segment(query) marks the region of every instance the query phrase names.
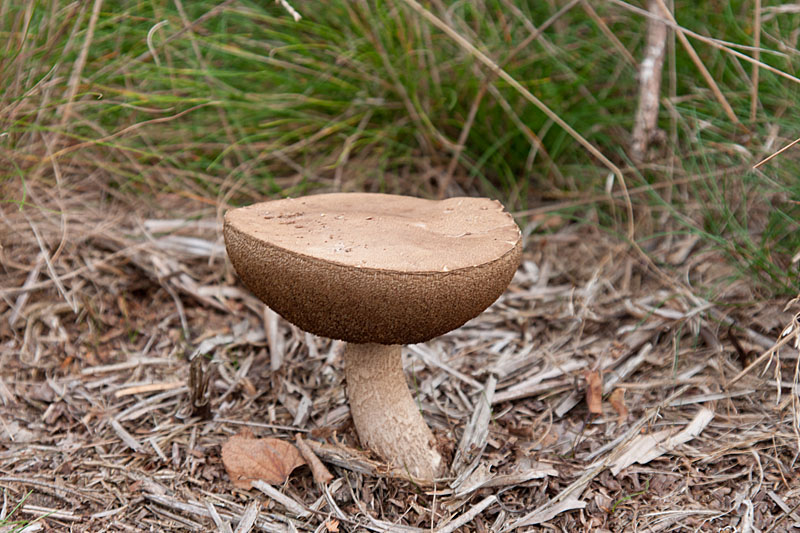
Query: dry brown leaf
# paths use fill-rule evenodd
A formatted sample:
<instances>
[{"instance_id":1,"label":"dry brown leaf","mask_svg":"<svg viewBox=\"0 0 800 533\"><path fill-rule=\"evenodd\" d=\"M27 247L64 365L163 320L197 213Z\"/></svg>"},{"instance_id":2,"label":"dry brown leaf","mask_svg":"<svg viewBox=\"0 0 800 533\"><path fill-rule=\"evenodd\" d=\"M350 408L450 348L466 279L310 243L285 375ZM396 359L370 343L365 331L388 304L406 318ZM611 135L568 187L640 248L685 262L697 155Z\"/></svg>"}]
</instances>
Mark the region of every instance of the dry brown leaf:
<instances>
[{"instance_id":1,"label":"dry brown leaf","mask_svg":"<svg viewBox=\"0 0 800 533\"><path fill-rule=\"evenodd\" d=\"M230 478L235 487L247 489L251 488L251 481L260 480L272 485L284 483L294 468L306 464L296 447L290 443L276 438L255 438L251 431L243 431L229 439L222 447L222 460Z\"/></svg>"},{"instance_id":2,"label":"dry brown leaf","mask_svg":"<svg viewBox=\"0 0 800 533\"><path fill-rule=\"evenodd\" d=\"M325 522L326 530L330 533L338 533L339 531L339 521L335 519L331 519Z\"/></svg>"},{"instance_id":3,"label":"dry brown leaf","mask_svg":"<svg viewBox=\"0 0 800 533\"><path fill-rule=\"evenodd\" d=\"M315 482L320 483L327 483L333 480L334 477L312 450L308 446L299 433L295 435L296 446L310 468Z\"/></svg>"},{"instance_id":4,"label":"dry brown leaf","mask_svg":"<svg viewBox=\"0 0 800 533\"><path fill-rule=\"evenodd\" d=\"M625 388L617 388L612 393L609 398L610 403L619 416L618 423L623 424L627 420L628 410L626 406L624 397L626 390Z\"/></svg>"},{"instance_id":5,"label":"dry brown leaf","mask_svg":"<svg viewBox=\"0 0 800 533\"><path fill-rule=\"evenodd\" d=\"M586 397L586 401L589 411L593 414L602 415L602 380L598 371L588 371L584 374L587 382Z\"/></svg>"}]
</instances>

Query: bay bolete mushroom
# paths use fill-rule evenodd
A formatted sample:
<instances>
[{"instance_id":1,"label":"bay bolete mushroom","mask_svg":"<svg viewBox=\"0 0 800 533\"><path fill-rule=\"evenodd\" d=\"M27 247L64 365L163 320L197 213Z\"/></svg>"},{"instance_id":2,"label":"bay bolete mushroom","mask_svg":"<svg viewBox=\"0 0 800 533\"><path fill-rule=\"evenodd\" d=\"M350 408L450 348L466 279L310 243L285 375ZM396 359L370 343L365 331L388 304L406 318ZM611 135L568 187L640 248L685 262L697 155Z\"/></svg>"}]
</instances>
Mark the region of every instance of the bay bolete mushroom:
<instances>
[{"instance_id":1,"label":"bay bolete mushroom","mask_svg":"<svg viewBox=\"0 0 800 533\"><path fill-rule=\"evenodd\" d=\"M441 201L372 193L335 193L264 202L226 212L224 235L229 258L245 285L274 311L307 332L348 342L344 353L348 400L353 420L362 444L417 479L431 480L443 474L444 465L432 434L410 394L402 370L401 345L423 342L457 328L483 311L502 294L516 271L522 250L520 229L499 202L483 198L453 198Z\"/></svg>"}]
</instances>

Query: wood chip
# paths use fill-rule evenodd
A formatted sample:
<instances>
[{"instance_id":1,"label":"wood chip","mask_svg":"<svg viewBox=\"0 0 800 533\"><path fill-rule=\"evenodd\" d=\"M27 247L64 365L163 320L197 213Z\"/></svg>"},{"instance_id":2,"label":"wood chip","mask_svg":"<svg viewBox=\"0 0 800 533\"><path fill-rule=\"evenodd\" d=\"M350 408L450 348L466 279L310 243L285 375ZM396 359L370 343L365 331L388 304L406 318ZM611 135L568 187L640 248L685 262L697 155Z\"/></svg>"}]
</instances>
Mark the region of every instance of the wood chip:
<instances>
[{"instance_id":1,"label":"wood chip","mask_svg":"<svg viewBox=\"0 0 800 533\"><path fill-rule=\"evenodd\" d=\"M172 390L184 386L184 382L180 381L174 381L172 382L156 383L134 386L118 390L113 395L118 398L131 395Z\"/></svg>"},{"instance_id":2,"label":"wood chip","mask_svg":"<svg viewBox=\"0 0 800 533\"><path fill-rule=\"evenodd\" d=\"M247 506L234 532L235 533L249 533L254 525L259 513L260 503L256 500L252 500Z\"/></svg>"},{"instance_id":3,"label":"wood chip","mask_svg":"<svg viewBox=\"0 0 800 533\"><path fill-rule=\"evenodd\" d=\"M548 380L562 376L582 369L586 367L588 363L584 360L571 360L555 368L550 368L537 374L502 391L496 393L493 399L493 403L499 403L527 397L549 390L561 384L552 384L544 383Z\"/></svg>"},{"instance_id":4,"label":"wood chip","mask_svg":"<svg viewBox=\"0 0 800 533\"><path fill-rule=\"evenodd\" d=\"M49 518L68 521L79 521L84 518L80 515L72 512L72 511L56 509L41 506L31 505L23 505L21 511L26 514L36 515L37 517L44 518Z\"/></svg>"},{"instance_id":5,"label":"wood chip","mask_svg":"<svg viewBox=\"0 0 800 533\"><path fill-rule=\"evenodd\" d=\"M215 506L209 501L204 501L205 505L212 519L217 527L219 533L233 533L231 527L230 523L222 518L219 514Z\"/></svg>"},{"instance_id":6,"label":"wood chip","mask_svg":"<svg viewBox=\"0 0 800 533\"><path fill-rule=\"evenodd\" d=\"M128 361L116 364L90 367L81 370L82 375L91 375L116 372L132 369L140 366L157 365L164 365L177 364L177 361L167 358L135 358Z\"/></svg>"},{"instance_id":7,"label":"wood chip","mask_svg":"<svg viewBox=\"0 0 800 533\"><path fill-rule=\"evenodd\" d=\"M283 334L279 334L278 324L279 315L267 306L263 304L263 310L262 319L266 336L268 343L270 355L270 368L272 372L277 372L280 368L283 362L284 342Z\"/></svg>"},{"instance_id":8,"label":"wood chip","mask_svg":"<svg viewBox=\"0 0 800 533\"><path fill-rule=\"evenodd\" d=\"M141 451L142 446L133 436L128 433L116 419L111 419L110 423L115 432L125 444L136 452Z\"/></svg>"},{"instance_id":9,"label":"wood chip","mask_svg":"<svg viewBox=\"0 0 800 533\"><path fill-rule=\"evenodd\" d=\"M791 508L785 502L778 494L771 490L768 490L767 493L772 500L791 518L795 521L792 527L796 528L800 528L800 514L797 513Z\"/></svg>"},{"instance_id":10,"label":"wood chip","mask_svg":"<svg viewBox=\"0 0 800 533\"><path fill-rule=\"evenodd\" d=\"M301 518L305 518L311 514L304 506L289 496L282 493L270 485L260 480L251 481L251 486L261 491L272 499L279 503L296 516Z\"/></svg>"},{"instance_id":11,"label":"wood chip","mask_svg":"<svg viewBox=\"0 0 800 533\"><path fill-rule=\"evenodd\" d=\"M161 506L183 513L205 518L212 518L212 513L203 505L198 502L183 502L167 496L144 492L144 498ZM293 525L292 520L287 517L280 517L283 523L278 522L261 514L256 518L256 525L261 531L270 532L288 533ZM218 513L223 520L230 522L235 518L231 513L227 512ZM235 504L227 504L236 510L240 515L244 513L244 509Z\"/></svg>"},{"instance_id":12,"label":"wood chip","mask_svg":"<svg viewBox=\"0 0 800 533\"><path fill-rule=\"evenodd\" d=\"M540 524L551 520L561 513L577 509L582 509L586 507L586 502L573 497L570 497L550 505L543 506L525 515L502 530L504 532L510 531L521 527Z\"/></svg>"},{"instance_id":13,"label":"wood chip","mask_svg":"<svg viewBox=\"0 0 800 533\"><path fill-rule=\"evenodd\" d=\"M488 379L476 402L476 406L460 440L451 468L452 472L460 477L466 477L464 470L470 464L477 465L476 461L481 457L486 445L489 431L488 427L492 412L491 407L497 382L496 377L492 375ZM458 484L458 478L451 486Z\"/></svg>"},{"instance_id":14,"label":"wood chip","mask_svg":"<svg viewBox=\"0 0 800 533\"><path fill-rule=\"evenodd\" d=\"M446 524L441 527L436 529L436 533L453 533L472 521L477 516L496 501L498 499L494 494L486 497L467 511L455 519Z\"/></svg>"},{"instance_id":15,"label":"wood chip","mask_svg":"<svg viewBox=\"0 0 800 533\"><path fill-rule=\"evenodd\" d=\"M614 461L610 468L612 475L617 476L625 468L634 463L645 464L669 452L679 445L687 442L697 437L714 417L714 413L708 409L701 409L684 429L676 433L672 430L663 430L650 434L637 436L626 448L624 452Z\"/></svg>"}]
</instances>

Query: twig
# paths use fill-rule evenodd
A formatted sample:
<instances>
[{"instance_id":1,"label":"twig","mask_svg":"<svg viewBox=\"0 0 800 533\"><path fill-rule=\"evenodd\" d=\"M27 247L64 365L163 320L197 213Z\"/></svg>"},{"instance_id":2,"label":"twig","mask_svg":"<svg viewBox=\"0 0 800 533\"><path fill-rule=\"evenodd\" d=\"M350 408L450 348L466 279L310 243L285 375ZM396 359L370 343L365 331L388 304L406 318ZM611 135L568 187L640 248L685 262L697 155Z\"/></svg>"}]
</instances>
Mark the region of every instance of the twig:
<instances>
[{"instance_id":1,"label":"twig","mask_svg":"<svg viewBox=\"0 0 800 533\"><path fill-rule=\"evenodd\" d=\"M200 504L195 502L185 503L162 495L145 492L144 497L146 499L171 509L185 513L206 518L211 518L212 514L207 508ZM286 530L281 528L280 523L260 515L255 524L260 530L269 532L280 531ZM224 513L219 513L222 519L231 520L235 517L225 511ZM284 522L295 525L291 518L285 517L281 517ZM231 505L232 509L235 506Z\"/></svg>"},{"instance_id":2,"label":"twig","mask_svg":"<svg viewBox=\"0 0 800 533\"><path fill-rule=\"evenodd\" d=\"M42 518L47 517L60 520L74 521L78 521L82 519L82 516L73 513L69 511L60 510L46 507L31 505L25 505L21 508L21 512L27 514L38 515L37 518Z\"/></svg>"},{"instance_id":3,"label":"twig","mask_svg":"<svg viewBox=\"0 0 800 533\"><path fill-rule=\"evenodd\" d=\"M795 527L799 527L797 526L800 525L800 516L793 512L793 511L785 502L779 495L772 490L767 490L767 495L789 516L796 522Z\"/></svg>"},{"instance_id":4,"label":"twig","mask_svg":"<svg viewBox=\"0 0 800 533\"><path fill-rule=\"evenodd\" d=\"M488 426L491 416L491 407L497 382L497 378L492 374L487 380L486 384L478 399L477 404L461 438L452 465L452 471L462 477L464 473L462 470L481 456L486 445L488 436Z\"/></svg>"},{"instance_id":5,"label":"twig","mask_svg":"<svg viewBox=\"0 0 800 533\"><path fill-rule=\"evenodd\" d=\"M118 390L113 394L117 398L125 396L145 393L166 391L167 390L171 390L182 387L185 383L182 381L173 381L175 382L155 383L133 386Z\"/></svg>"},{"instance_id":6,"label":"twig","mask_svg":"<svg viewBox=\"0 0 800 533\"><path fill-rule=\"evenodd\" d=\"M436 529L436 533L452 533L470 522L479 514L495 502L498 498L494 495L490 495L483 499L469 510L461 515L456 519L452 521L440 528Z\"/></svg>"},{"instance_id":7,"label":"twig","mask_svg":"<svg viewBox=\"0 0 800 533\"><path fill-rule=\"evenodd\" d=\"M19 483L29 485L44 487L51 490L54 495L67 501L65 494L69 494L77 497L81 501L85 499L89 499L96 503L104 505L108 503L104 500L91 495L85 492L81 492L70 488L45 481L35 479L11 476L1 476L0 483Z\"/></svg>"},{"instance_id":8,"label":"twig","mask_svg":"<svg viewBox=\"0 0 800 533\"><path fill-rule=\"evenodd\" d=\"M249 533L255 523L259 513L260 503L258 500L252 500L247 506L238 524L234 533Z\"/></svg>"},{"instance_id":9,"label":"twig","mask_svg":"<svg viewBox=\"0 0 800 533\"><path fill-rule=\"evenodd\" d=\"M284 506L288 511L301 518L308 517L311 513L305 507L292 498L282 493L270 485L261 480L256 480L251 482L251 486L261 491L269 497Z\"/></svg>"},{"instance_id":10,"label":"twig","mask_svg":"<svg viewBox=\"0 0 800 533\"><path fill-rule=\"evenodd\" d=\"M281 367L283 360L283 353L284 349L283 336L278 331L278 314L266 305L263 306L262 320L265 332L268 342L270 357L270 368L272 372L277 372Z\"/></svg>"},{"instance_id":11,"label":"twig","mask_svg":"<svg viewBox=\"0 0 800 533\"><path fill-rule=\"evenodd\" d=\"M800 142L800 137L789 144L759 162L752 167L753 170L757 169L764 164L768 162L772 159L795 145Z\"/></svg>"},{"instance_id":12,"label":"twig","mask_svg":"<svg viewBox=\"0 0 800 533\"><path fill-rule=\"evenodd\" d=\"M30 296L30 291L25 291L20 294L12 307L11 312L8 318L8 323L12 328L22 312ZM33 267L30 271L22 287L24 289L34 284L38 278L46 255L44 251L40 251L40 252Z\"/></svg>"},{"instance_id":13,"label":"twig","mask_svg":"<svg viewBox=\"0 0 800 533\"><path fill-rule=\"evenodd\" d=\"M333 445L306 439L306 442L316 455L326 462L352 471L374 477L388 477L412 482L420 486L431 486L431 480L413 478L407 471L396 468L392 468L381 462L369 459L366 455L358 450L341 445Z\"/></svg>"},{"instance_id":14,"label":"twig","mask_svg":"<svg viewBox=\"0 0 800 533\"><path fill-rule=\"evenodd\" d=\"M111 419L110 423L112 428L115 432L126 445L136 452L141 452L142 446L131 434L127 432L117 420Z\"/></svg>"},{"instance_id":15,"label":"twig","mask_svg":"<svg viewBox=\"0 0 800 533\"><path fill-rule=\"evenodd\" d=\"M35 224L28 217L28 222L32 230L44 260L47 266L47 269L51 279L55 284L59 292L62 296L67 304L69 304L74 313L78 314L78 308L74 300L75 299L70 299L64 286L56 273L53 265L42 238Z\"/></svg>"},{"instance_id":16,"label":"twig","mask_svg":"<svg viewBox=\"0 0 800 533\"><path fill-rule=\"evenodd\" d=\"M287 0L277 0L280 5L291 15L295 22L299 22L301 20L302 16L291 6Z\"/></svg>"},{"instance_id":17,"label":"twig","mask_svg":"<svg viewBox=\"0 0 800 533\"><path fill-rule=\"evenodd\" d=\"M151 27L147 33L146 38L146 43L152 57L157 67L161 66L159 57L156 52L155 46L153 44L153 37L156 31L162 27L168 24L168 20L162 20Z\"/></svg>"},{"instance_id":18,"label":"twig","mask_svg":"<svg viewBox=\"0 0 800 533\"><path fill-rule=\"evenodd\" d=\"M86 368L81 371L81 375L91 375L116 372L124 370L128 370L139 366L154 365L165 365L176 364L177 361L166 358L136 358L125 362L116 364L90 367Z\"/></svg>"},{"instance_id":19,"label":"twig","mask_svg":"<svg viewBox=\"0 0 800 533\"><path fill-rule=\"evenodd\" d=\"M230 523L222 518L219 514L214 505L210 501L206 500L204 503L211 517L218 529L219 533L233 533L231 529Z\"/></svg>"},{"instance_id":20,"label":"twig","mask_svg":"<svg viewBox=\"0 0 800 533\"><path fill-rule=\"evenodd\" d=\"M663 64L665 58L667 35L667 27L662 23L654 19L650 19L647 26L647 45L639 72L639 101L632 134L631 156L634 161L639 162L644 160L648 146L656 131L659 108ZM654 0L650 0L649 5L650 12L658 11L658 6Z\"/></svg>"}]
</instances>

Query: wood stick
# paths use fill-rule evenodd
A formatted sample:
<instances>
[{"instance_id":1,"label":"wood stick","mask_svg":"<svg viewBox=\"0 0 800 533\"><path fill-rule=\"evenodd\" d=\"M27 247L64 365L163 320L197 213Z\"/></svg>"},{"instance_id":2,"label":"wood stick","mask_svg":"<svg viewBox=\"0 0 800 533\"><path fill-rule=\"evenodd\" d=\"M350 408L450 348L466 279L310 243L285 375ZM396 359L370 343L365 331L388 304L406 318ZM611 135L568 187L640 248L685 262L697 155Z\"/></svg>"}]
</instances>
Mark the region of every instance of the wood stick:
<instances>
[{"instance_id":1,"label":"wood stick","mask_svg":"<svg viewBox=\"0 0 800 533\"><path fill-rule=\"evenodd\" d=\"M640 162L645 159L648 146L656 131L659 108L663 65L665 57L667 37L667 26L656 19L651 18L648 22L647 31L648 38L644 57L639 70L639 101L633 128L631 150L631 156L634 161ZM650 0L649 5L650 12L659 13L659 6L656 0Z\"/></svg>"}]
</instances>

